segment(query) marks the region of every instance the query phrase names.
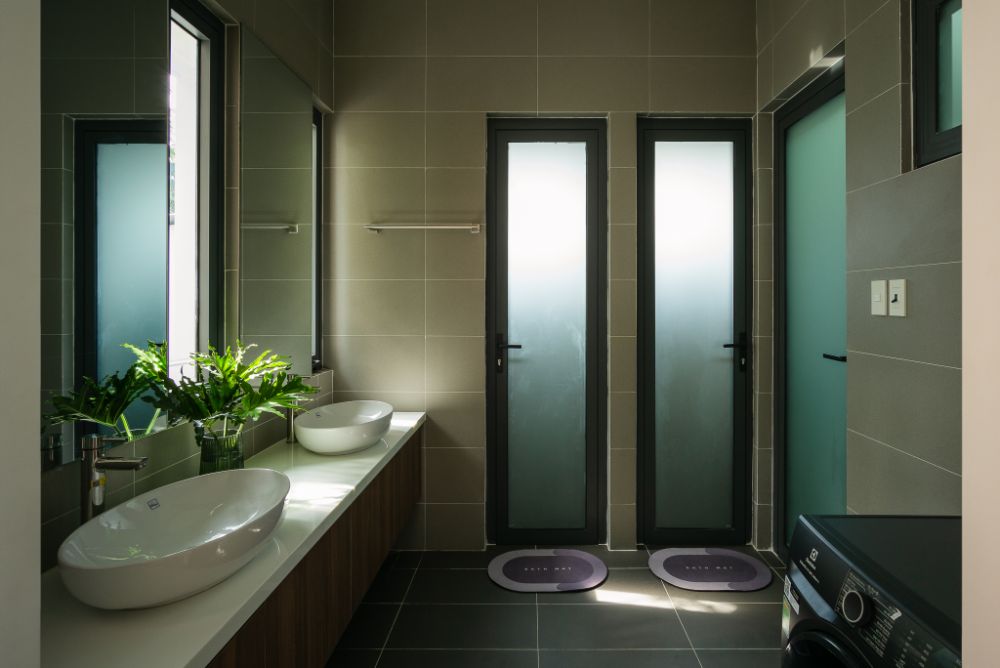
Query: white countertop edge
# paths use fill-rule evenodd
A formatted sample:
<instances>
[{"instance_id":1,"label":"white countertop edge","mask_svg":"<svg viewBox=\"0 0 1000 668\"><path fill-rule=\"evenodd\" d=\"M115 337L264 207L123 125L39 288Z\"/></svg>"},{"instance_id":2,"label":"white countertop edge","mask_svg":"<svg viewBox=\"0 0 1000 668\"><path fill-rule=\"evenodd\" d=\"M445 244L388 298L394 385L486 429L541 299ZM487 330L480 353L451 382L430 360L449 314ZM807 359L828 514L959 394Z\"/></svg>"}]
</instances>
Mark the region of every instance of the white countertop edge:
<instances>
[{"instance_id":1,"label":"white countertop edge","mask_svg":"<svg viewBox=\"0 0 1000 668\"><path fill-rule=\"evenodd\" d=\"M288 474L292 484L281 519L263 545L260 553L246 566L226 580L201 593L165 606L131 611L101 611L78 602L65 590L56 567L42 574L42 666L70 666L93 665L152 668L159 665L200 667L208 664L426 421L425 412L395 413L390 430L381 443L356 453L337 456L316 455L283 440L247 460L246 467L269 468ZM323 496L334 491L343 493L337 496Z\"/></svg>"}]
</instances>

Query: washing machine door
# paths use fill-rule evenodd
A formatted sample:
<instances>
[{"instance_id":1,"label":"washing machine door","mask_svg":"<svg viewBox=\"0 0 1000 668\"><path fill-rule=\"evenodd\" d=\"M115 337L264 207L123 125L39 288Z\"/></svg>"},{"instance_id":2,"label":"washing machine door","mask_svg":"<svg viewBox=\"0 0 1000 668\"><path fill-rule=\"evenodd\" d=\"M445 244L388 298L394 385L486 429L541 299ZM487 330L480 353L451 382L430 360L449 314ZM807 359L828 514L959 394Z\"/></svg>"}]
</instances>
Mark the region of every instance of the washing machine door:
<instances>
[{"instance_id":1,"label":"washing machine door","mask_svg":"<svg viewBox=\"0 0 1000 668\"><path fill-rule=\"evenodd\" d=\"M859 655L857 651L846 642L832 634L821 630L815 629L797 632L793 631L786 647L781 668L870 668L870 663Z\"/></svg>"}]
</instances>

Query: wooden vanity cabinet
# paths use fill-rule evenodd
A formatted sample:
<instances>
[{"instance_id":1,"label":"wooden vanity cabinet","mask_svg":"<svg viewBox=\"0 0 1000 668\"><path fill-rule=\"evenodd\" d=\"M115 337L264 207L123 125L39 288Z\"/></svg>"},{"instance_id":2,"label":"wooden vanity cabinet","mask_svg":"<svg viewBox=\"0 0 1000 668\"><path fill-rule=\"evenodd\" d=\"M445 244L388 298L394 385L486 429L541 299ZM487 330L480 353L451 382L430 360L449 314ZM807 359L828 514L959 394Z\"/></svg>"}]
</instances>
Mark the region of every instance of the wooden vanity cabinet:
<instances>
[{"instance_id":1,"label":"wooden vanity cabinet","mask_svg":"<svg viewBox=\"0 0 1000 668\"><path fill-rule=\"evenodd\" d=\"M212 668L295 667L324 666L351 618L377 574L380 567L412 513L421 491L421 430L415 433L378 474L209 664Z\"/></svg>"}]
</instances>

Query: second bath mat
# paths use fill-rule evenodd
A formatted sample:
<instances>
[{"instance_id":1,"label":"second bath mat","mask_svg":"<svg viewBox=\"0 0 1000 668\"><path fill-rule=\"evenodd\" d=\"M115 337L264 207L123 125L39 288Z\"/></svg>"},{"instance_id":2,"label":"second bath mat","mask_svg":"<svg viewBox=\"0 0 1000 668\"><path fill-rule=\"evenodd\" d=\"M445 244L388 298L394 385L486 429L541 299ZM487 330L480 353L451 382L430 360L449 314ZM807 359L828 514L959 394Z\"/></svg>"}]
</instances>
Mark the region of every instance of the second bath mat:
<instances>
[{"instance_id":1,"label":"second bath mat","mask_svg":"<svg viewBox=\"0 0 1000 668\"><path fill-rule=\"evenodd\" d=\"M653 553L648 561L650 570L662 580L679 588L697 591L753 591L765 588L770 584L772 577L770 568L760 560L738 551L721 548L667 548Z\"/></svg>"},{"instance_id":2,"label":"second bath mat","mask_svg":"<svg viewBox=\"0 0 1000 668\"><path fill-rule=\"evenodd\" d=\"M520 592L555 592L588 590L599 585L607 578L607 567L600 559L588 553L579 550L554 548L544 549L514 550L495 557L488 566L489 577L497 584L509 590Z\"/></svg>"}]
</instances>

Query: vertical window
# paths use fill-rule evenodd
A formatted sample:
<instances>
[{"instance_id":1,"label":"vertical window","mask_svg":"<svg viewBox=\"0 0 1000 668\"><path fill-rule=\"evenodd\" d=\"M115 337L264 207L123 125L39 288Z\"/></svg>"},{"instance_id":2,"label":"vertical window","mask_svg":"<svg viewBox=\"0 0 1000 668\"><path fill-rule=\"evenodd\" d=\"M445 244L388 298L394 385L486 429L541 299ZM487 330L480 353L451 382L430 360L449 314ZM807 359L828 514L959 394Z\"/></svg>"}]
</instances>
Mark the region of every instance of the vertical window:
<instances>
[{"instance_id":1,"label":"vertical window","mask_svg":"<svg viewBox=\"0 0 1000 668\"><path fill-rule=\"evenodd\" d=\"M961 148L962 85L962 0L915 0L913 8L914 93L915 103L915 146L917 167L960 153Z\"/></svg>"},{"instance_id":2,"label":"vertical window","mask_svg":"<svg viewBox=\"0 0 1000 668\"><path fill-rule=\"evenodd\" d=\"M318 371L322 366L323 258L322 234L323 220L322 202L323 198L323 113L314 107L312 130L312 161L314 172L312 197L314 205L313 212L312 284L313 288L312 351L312 371Z\"/></svg>"},{"instance_id":3,"label":"vertical window","mask_svg":"<svg viewBox=\"0 0 1000 668\"><path fill-rule=\"evenodd\" d=\"M178 379L191 353L217 343L220 339L222 248L221 220L222 202L221 156L223 28L220 22L199 3L185 0L173 0L171 4L169 102L168 292L167 337L171 375Z\"/></svg>"}]
</instances>

